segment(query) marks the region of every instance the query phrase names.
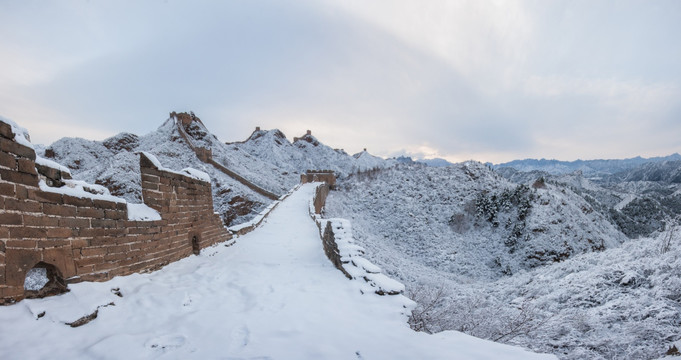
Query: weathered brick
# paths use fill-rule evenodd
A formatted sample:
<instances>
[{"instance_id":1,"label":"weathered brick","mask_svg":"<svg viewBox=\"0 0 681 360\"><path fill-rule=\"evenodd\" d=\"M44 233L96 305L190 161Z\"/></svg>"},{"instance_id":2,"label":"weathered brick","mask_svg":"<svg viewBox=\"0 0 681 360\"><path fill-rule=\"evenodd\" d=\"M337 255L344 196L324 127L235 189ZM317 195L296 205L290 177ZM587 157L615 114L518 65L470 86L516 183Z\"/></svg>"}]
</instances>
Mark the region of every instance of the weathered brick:
<instances>
[{"instance_id":1,"label":"weathered brick","mask_svg":"<svg viewBox=\"0 0 681 360\"><path fill-rule=\"evenodd\" d=\"M5 167L12 170L17 170L17 163L16 158L12 155L4 152L0 152L0 166Z\"/></svg>"},{"instance_id":2,"label":"weathered brick","mask_svg":"<svg viewBox=\"0 0 681 360\"><path fill-rule=\"evenodd\" d=\"M14 139L15 135L12 131L12 127L8 124L4 122L0 121L0 136L4 137L11 140Z\"/></svg>"},{"instance_id":3,"label":"weathered brick","mask_svg":"<svg viewBox=\"0 0 681 360\"><path fill-rule=\"evenodd\" d=\"M6 182L0 182L0 195L10 196L14 196L15 194L15 184Z\"/></svg>"},{"instance_id":4,"label":"weathered brick","mask_svg":"<svg viewBox=\"0 0 681 360\"><path fill-rule=\"evenodd\" d=\"M5 239L9 238L9 228L5 227L0 227L0 239Z\"/></svg>"},{"instance_id":5,"label":"weathered brick","mask_svg":"<svg viewBox=\"0 0 681 360\"><path fill-rule=\"evenodd\" d=\"M105 216L104 210L100 209L93 208L87 207L78 207L77 210L77 216L80 217L101 218Z\"/></svg>"},{"instance_id":6,"label":"weathered brick","mask_svg":"<svg viewBox=\"0 0 681 360\"><path fill-rule=\"evenodd\" d=\"M31 160L24 158L19 158L17 162L17 168L19 172L37 175L37 172L35 166L35 162Z\"/></svg>"},{"instance_id":7,"label":"weathered brick","mask_svg":"<svg viewBox=\"0 0 681 360\"><path fill-rule=\"evenodd\" d=\"M7 198L5 201L5 210L15 210L25 212L41 212L42 208L41 204L38 202L26 200L18 200L11 198Z\"/></svg>"},{"instance_id":8,"label":"weathered brick","mask_svg":"<svg viewBox=\"0 0 681 360\"><path fill-rule=\"evenodd\" d=\"M154 183L143 181L142 184L142 188L145 190L159 190L159 185L158 183Z\"/></svg>"},{"instance_id":9,"label":"weathered brick","mask_svg":"<svg viewBox=\"0 0 681 360\"><path fill-rule=\"evenodd\" d=\"M37 189L29 189L28 192L28 196L29 198L40 202L44 202L54 204L63 204L62 194L60 193L50 192L44 191Z\"/></svg>"},{"instance_id":10,"label":"weathered brick","mask_svg":"<svg viewBox=\"0 0 681 360\"><path fill-rule=\"evenodd\" d=\"M80 228L78 233L79 237L91 237L104 236L108 235L108 229L92 228L86 227L84 228Z\"/></svg>"},{"instance_id":11,"label":"weathered brick","mask_svg":"<svg viewBox=\"0 0 681 360\"><path fill-rule=\"evenodd\" d=\"M10 238L15 239L26 239L45 238L47 231L45 228L33 227L14 227L10 229Z\"/></svg>"},{"instance_id":12,"label":"weathered brick","mask_svg":"<svg viewBox=\"0 0 681 360\"><path fill-rule=\"evenodd\" d=\"M28 196L28 192L29 188L24 185L18 184L17 184L15 188L15 192L17 200L24 200L29 198ZM33 188L31 187L31 189L35 189Z\"/></svg>"},{"instance_id":13,"label":"weathered brick","mask_svg":"<svg viewBox=\"0 0 681 360\"><path fill-rule=\"evenodd\" d=\"M91 222L91 226L94 228L116 228L116 222L115 220L107 219L92 219Z\"/></svg>"},{"instance_id":14,"label":"weathered brick","mask_svg":"<svg viewBox=\"0 0 681 360\"><path fill-rule=\"evenodd\" d=\"M117 227L120 228L133 228L138 226L138 221L132 220L118 220L117 223Z\"/></svg>"},{"instance_id":15,"label":"weathered brick","mask_svg":"<svg viewBox=\"0 0 681 360\"><path fill-rule=\"evenodd\" d=\"M111 253L103 256L105 262L115 263L115 266L122 266L121 262L125 260L127 258L126 257L125 253L121 252L117 252L115 253Z\"/></svg>"},{"instance_id":16,"label":"weathered brick","mask_svg":"<svg viewBox=\"0 0 681 360\"><path fill-rule=\"evenodd\" d=\"M34 215L24 214L23 217L23 221L25 226L48 227L55 227L59 226L59 220L55 217L51 217L43 215Z\"/></svg>"},{"instance_id":17,"label":"weathered brick","mask_svg":"<svg viewBox=\"0 0 681 360\"><path fill-rule=\"evenodd\" d=\"M80 238L81 239L74 239L70 241L71 243L71 247L74 249L81 249L90 246L89 240Z\"/></svg>"},{"instance_id":18,"label":"weathered brick","mask_svg":"<svg viewBox=\"0 0 681 360\"><path fill-rule=\"evenodd\" d=\"M96 237L91 240L90 241L91 246L96 247L103 246L103 247L120 245L121 244L125 244L131 241L128 237L107 237L103 236L101 237Z\"/></svg>"},{"instance_id":19,"label":"weathered brick","mask_svg":"<svg viewBox=\"0 0 681 360\"><path fill-rule=\"evenodd\" d=\"M71 243L70 240L56 239L51 239L47 240L38 240L37 245L38 248L44 248L63 247L70 246Z\"/></svg>"},{"instance_id":20,"label":"weathered brick","mask_svg":"<svg viewBox=\"0 0 681 360\"><path fill-rule=\"evenodd\" d=\"M74 230L70 228L48 228L47 231L47 237L50 238L67 238L72 237L76 234L74 234Z\"/></svg>"},{"instance_id":21,"label":"weathered brick","mask_svg":"<svg viewBox=\"0 0 681 360\"><path fill-rule=\"evenodd\" d=\"M107 254L122 253L129 251L130 247L129 245L115 245L111 246L106 246Z\"/></svg>"},{"instance_id":22,"label":"weathered brick","mask_svg":"<svg viewBox=\"0 0 681 360\"><path fill-rule=\"evenodd\" d=\"M28 198L34 200L47 203L56 204L63 204L64 202L62 199L62 194L53 192L45 191L38 189L28 189Z\"/></svg>"},{"instance_id":23,"label":"weathered brick","mask_svg":"<svg viewBox=\"0 0 681 360\"><path fill-rule=\"evenodd\" d=\"M94 271L99 272L112 269L116 267L117 266L113 263L107 262L101 262L103 263L98 263L94 264ZM107 277L108 279L108 275L107 273Z\"/></svg>"},{"instance_id":24,"label":"weathered brick","mask_svg":"<svg viewBox=\"0 0 681 360\"><path fill-rule=\"evenodd\" d=\"M76 218L58 218L58 226L63 227L65 227L75 229L90 227L90 219Z\"/></svg>"},{"instance_id":25,"label":"weathered brick","mask_svg":"<svg viewBox=\"0 0 681 360\"><path fill-rule=\"evenodd\" d=\"M80 267L90 265L102 263L104 261L102 257L96 256L94 257L90 257L78 259L75 259L76 267Z\"/></svg>"},{"instance_id":26,"label":"weathered brick","mask_svg":"<svg viewBox=\"0 0 681 360\"><path fill-rule=\"evenodd\" d=\"M7 225L21 225L23 224L22 215L19 213L10 213L2 212L4 213L0 213L0 224Z\"/></svg>"},{"instance_id":27,"label":"weathered brick","mask_svg":"<svg viewBox=\"0 0 681 360\"><path fill-rule=\"evenodd\" d=\"M93 206L92 199L88 198L82 198L64 194L63 197L63 203L69 205L71 205L79 207L91 207Z\"/></svg>"},{"instance_id":28,"label":"weathered brick","mask_svg":"<svg viewBox=\"0 0 681 360\"><path fill-rule=\"evenodd\" d=\"M0 179L10 182L14 183L27 185L32 186L37 186L39 181L37 176L30 174L17 172L17 171L0 168Z\"/></svg>"},{"instance_id":29,"label":"weathered brick","mask_svg":"<svg viewBox=\"0 0 681 360\"><path fill-rule=\"evenodd\" d=\"M117 210L105 210L105 218L116 220L127 219L127 212L125 212Z\"/></svg>"},{"instance_id":30,"label":"weathered brick","mask_svg":"<svg viewBox=\"0 0 681 360\"><path fill-rule=\"evenodd\" d=\"M93 204L95 208L116 210L115 209L117 208L117 204L116 202L98 199L93 199Z\"/></svg>"},{"instance_id":31,"label":"weathered brick","mask_svg":"<svg viewBox=\"0 0 681 360\"><path fill-rule=\"evenodd\" d=\"M91 264L79 264L79 260L77 258L76 260L76 271L78 276L79 274L81 282L82 281L95 281L90 279L87 275L92 273L94 266Z\"/></svg>"},{"instance_id":32,"label":"weathered brick","mask_svg":"<svg viewBox=\"0 0 681 360\"><path fill-rule=\"evenodd\" d=\"M72 217L76 216L77 212L77 208L73 206L67 205L57 204L53 204L43 203L43 212L49 215L68 216Z\"/></svg>"},{"instance_id":33,"label":"weathered brick","mask_svg":"<svg viewBox=\"0 0 681 360\"><path fill-rule=\"evenodd\" d=\"M142 174L141 177L141 179L143 182L158 183L160 178L159 177L159 176L148 174Z\"/></svg>"},{"instance_id":34,"label":"weathered brick","mask_svg":"<svg viewBox=\"0 0 681 360\"><path fill-rule=\"evenodd\" d=\"M2 137L0 137L0 150L34 160L36 159L35 151L31 148L27 147L16 142Z\"/></svg>"},{"instance_id":35,"label":"weathered brick","mask_svg":"<svg viewBox=\"0 0 681 360\"><path fill-rule=\"evenodd\" d=\"M102 256L107 254L107 252L106 248L100 247L96 248L84 248L80 250L81 253L83 257L100 256Z\"/></svg>"},{"instance_id":36,"label":"weathered brick","mask_svg":"<svg viewBox=\"0 0 681 360\"><path fill-rule=\"evenodd\" d=\"M33 249L37 248L37 240L25 239L10 239L6 241L6 247L9 248L16 248Z\"/></svg>"},{"instance_id":37,"label":"weathered brick","mask_svg":"<svg viewBox=\"0 0 681 360\"><path fill-rule=\"evenodd\" d=\"M65 278L68 278L76 275L76 268L75 263L71 257L71 251L70 247L66 246L56 247L50 248L43 250L43 260L57 267Z\"/></svg>"}]
</instances>

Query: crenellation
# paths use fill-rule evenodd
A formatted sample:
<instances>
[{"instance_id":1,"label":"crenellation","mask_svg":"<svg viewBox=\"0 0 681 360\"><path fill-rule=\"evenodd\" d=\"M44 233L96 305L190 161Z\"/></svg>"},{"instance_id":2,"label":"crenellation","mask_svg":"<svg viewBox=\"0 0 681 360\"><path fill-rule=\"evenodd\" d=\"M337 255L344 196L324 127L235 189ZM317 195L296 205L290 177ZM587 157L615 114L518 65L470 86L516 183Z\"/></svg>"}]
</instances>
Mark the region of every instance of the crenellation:
<instances>
[{"instance_id":1,"label":"crenellation","mask_svg":"<svg viewBox=\"0 0 681 360\"><path fill-rule=\"evenodd\" d=\"M184 175L159 169L143 154L139 155L144 204L160 212L161 220L148 221L128 220L127 202L112 201L86 196L80 197L63 194L56 187L54 191L45 191L39 188L33 149L17 143L7 135L8 124L0 123L0 174L0 247L0 304L18 301L24 297L23 283L27 271L40 263L52 266L67 283L108 280L114 276L154 270L197 252L192 237L199 238L198 249L231 239L231 235L223 226L218 215L214 213L210 184ZM51 173L53 169L43 167L41 171Z\"/></svg>"}]
</instances>

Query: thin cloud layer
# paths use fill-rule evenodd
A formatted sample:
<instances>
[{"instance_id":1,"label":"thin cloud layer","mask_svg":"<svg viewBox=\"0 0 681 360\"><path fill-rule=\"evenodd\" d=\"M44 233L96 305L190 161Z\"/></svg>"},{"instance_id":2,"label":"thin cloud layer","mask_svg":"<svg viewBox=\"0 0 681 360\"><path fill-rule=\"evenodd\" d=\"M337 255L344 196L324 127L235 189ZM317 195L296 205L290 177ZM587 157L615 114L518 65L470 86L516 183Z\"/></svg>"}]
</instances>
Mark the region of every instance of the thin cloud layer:
<instances>
[{"instance_id":1,"label":"thin cloud layer","mask_svg":"<svg viewBox=\"0 0 681 360\"><path fill-rule=\"evenodd\" d=\"M678 141L681 130L681 50L674 39L681 31L681 5L676 1L564 2L394 1L299 1L197 2L187 3L168 0L155 2L20 2L0 4L0 44L6 51L0 59L0 113L30 128L35 142L49 143L65 135L100 139L124 130L143 134L156 128L171 111L194 111L223 141L243 140L255 126L279 128L292 138L310 129L324 142L352 153L365 148L381 156L408 155L501 162L517 158L540 157L564 159L651 156L681 151Z\"/></svg>"}]
</instances>

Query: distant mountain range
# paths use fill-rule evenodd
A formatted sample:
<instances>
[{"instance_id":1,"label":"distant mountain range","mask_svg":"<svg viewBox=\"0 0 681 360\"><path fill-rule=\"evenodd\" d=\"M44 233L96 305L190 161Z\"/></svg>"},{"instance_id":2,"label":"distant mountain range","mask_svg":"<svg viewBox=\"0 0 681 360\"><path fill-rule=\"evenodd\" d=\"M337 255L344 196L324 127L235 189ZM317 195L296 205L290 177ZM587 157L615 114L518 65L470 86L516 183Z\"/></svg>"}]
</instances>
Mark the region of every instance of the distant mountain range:
<instances>
[{"instance_id":1,"label":"distant mountain range","mask_svg":"<svg viewBox=\"0 0 681 360\"><path fill-rule=\"evenodd\" d=\"M570 173L579 170L585 175L590 176L596 176L611 175L632 169L647 163L671 161L681 161L681 156L677 153L668 156L647 158L638 157L626 159L592 160L561 161L557 160L538 159L532 159L516 160L491 166L495 169L512 168L522 172L538 171L543 171L555 175Z\"/></svg>"}]
</instances>

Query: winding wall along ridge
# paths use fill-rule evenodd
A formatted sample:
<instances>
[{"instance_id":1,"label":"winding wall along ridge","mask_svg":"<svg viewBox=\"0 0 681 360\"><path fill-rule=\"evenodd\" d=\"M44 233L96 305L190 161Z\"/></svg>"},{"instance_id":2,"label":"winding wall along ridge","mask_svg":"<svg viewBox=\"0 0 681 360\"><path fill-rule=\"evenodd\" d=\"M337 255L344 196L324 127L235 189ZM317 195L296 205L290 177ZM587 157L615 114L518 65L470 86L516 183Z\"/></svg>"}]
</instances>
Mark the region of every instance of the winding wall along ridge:
<instances>
[{"instance_id":1,"label":"winding wall along ridge","mask_svg":"<svg viewBox=\"0 0 681 360\"><path fill-rule=\"evenodd\" d=\"M211 150L195 146L189 135L188 135L183 127L196 120L191 118L189 114L181 114L171 113L171 117L175 118L175 123L180 134L197 156L202 161L212 165L217 169L237 181L259 194L273 200L278 200L280 196L268 191L244 178L235 172L227 168L213 159Z\"/></svg>"}]
</instances>

